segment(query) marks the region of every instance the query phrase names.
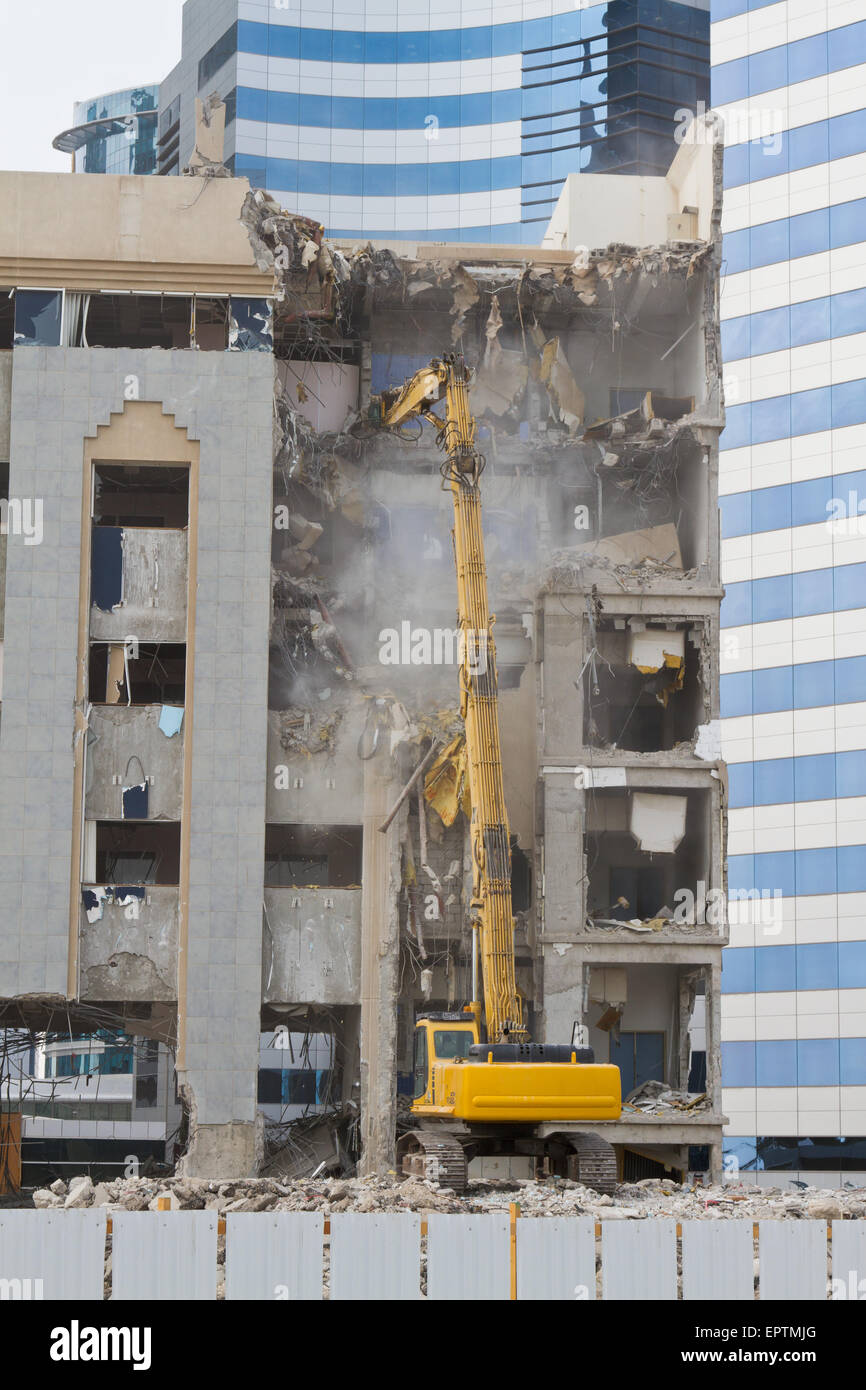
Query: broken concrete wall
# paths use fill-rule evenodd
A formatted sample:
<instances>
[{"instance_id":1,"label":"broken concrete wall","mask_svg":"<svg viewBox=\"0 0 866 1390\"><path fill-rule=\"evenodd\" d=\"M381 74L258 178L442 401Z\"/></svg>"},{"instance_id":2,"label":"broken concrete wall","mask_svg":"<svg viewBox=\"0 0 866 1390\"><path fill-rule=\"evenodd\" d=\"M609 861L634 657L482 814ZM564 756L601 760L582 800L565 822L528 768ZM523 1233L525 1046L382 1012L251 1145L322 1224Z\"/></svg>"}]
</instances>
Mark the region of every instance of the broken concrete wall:
<instances>
[{"instance_id":1,"label":"broken concrete wall","mask_svg":"<svg viewBox=\"0 0 866 1390\"><path fill-rule=\"evenodd\" d=\"M0 462L6 462L9 458L11 423L12 381L13 354L10 349L2 349L0 353Z\"/></svg>"},{"instance_id":2,"label":"broken concrete wall","mask_svg":"<svg viewBox=\"0 0 866 1390\"><path fill-rule=\"evenodd\" d=\"M182 643L186 640L188 575L187 567L188 531L172 529L125 528L100 528L100 531L121 529L121 599L109 612L93 604L90 619L90 636L93 641L124 641L132 635L142 642Z\"/></svg>"},{"instance_id":3,"label":"broken concrete wall","mask_svg":"<svg viewBox=\"0 0 866 1390\"><path fill-rule=\"evenodd\" d=\"M148 819L179 821L182 813L184 741L183 730L169 738L160 726L163 706L126 707L122 705L92 707L88 719L85 796L85 816L91 820L122 820L124 788L148 780Z\"/></svg>"},{"instance_id":4,"label":"broken concrete wall","mask_svg":"<svg viewBox=\"0 0 866 1390\"><path fill-rule=\"evenodd\" d=\"M361 925L361 889L299 888L265 888L262 960L262 999L265 1004L299 1003L322 1005L344 1005L360 1003Z\"/></svg>"},{"instance_id":5,"label":"broken concrete wall","mask_svg":"<svg viewBox=\"0 0 866 1390\"><path fill-rule=\"evenodd\" d=\"M269 714L267 822L339 824L360 824L363 796L363 764L356 751L365 726L366 709L357 703L338 706L331 700L319 703L319 709L274 711Z\"/></svg>"},{"instance_id":6,"label":"broken concrete wall","mask_svg":"<svg viewBox=\"0 0 866 1390\"><path fill-rule=\"evenodd\" d=\"M89 910L86 903L81 905L79 934L81 998L102 1001L175 1001L177 997L177 977L179 910L178 888L149 885L139 898L128 890L90 889L85 894L89 901L107 892L108 897Z\"/></svg>"}]
</instances>

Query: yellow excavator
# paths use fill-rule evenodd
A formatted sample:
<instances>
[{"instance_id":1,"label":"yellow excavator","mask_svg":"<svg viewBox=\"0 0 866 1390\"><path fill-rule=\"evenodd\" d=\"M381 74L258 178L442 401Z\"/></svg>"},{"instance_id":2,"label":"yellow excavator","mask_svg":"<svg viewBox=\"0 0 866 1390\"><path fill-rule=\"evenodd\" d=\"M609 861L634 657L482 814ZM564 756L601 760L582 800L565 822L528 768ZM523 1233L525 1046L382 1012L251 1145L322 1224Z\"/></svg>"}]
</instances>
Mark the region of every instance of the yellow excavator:
<instances>
[{"instance_id":1,"label":"yellow excavator","mask_svg":"<svg viewBox=\"0 0 866 1390\"><path fill-rule=\"evenodd\" d=\"M460 635L460 705L464 722L471 825L473 887L470 911L472 930L472 1000L462 1012L426 1013L417 1017L414 1038L414 1114L419 1126L398 1139L397 1160L402 1173L431 1177L459 1193L466 1189L468 1161L475 1156L521 1154L547 1161L548 1171L608 1192L615 1186L617 1173L614 1147L584 1127L594 1121L618 1120L621 1112L620 1070L614 1065L595 1063L592 1050L569 1044L530 1043L516 976L511 890L511 847L504 793L492 614L489 609L481 514L480 479L485 462L476 445L476 424L468 403L471 373L460 356L450 355L433 361L400 387L371 398L370 422L400 434L411 421L432 423L443 456L442 483L452 491ZM484 997L483 1010L478 995L479 954ZM444 419L432 409L445 398Z\"/></svg>"}]
</instances>

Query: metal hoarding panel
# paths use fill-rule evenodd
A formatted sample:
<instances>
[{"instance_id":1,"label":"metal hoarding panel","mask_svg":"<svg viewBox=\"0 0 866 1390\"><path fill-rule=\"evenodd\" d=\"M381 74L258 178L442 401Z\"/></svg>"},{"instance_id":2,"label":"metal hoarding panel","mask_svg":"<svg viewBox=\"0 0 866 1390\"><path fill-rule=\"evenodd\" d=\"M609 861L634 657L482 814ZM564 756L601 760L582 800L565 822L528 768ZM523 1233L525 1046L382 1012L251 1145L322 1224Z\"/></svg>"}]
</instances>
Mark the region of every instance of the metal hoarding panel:
<instances>
[{"instance_id":1,"label":"metal hoarding panel","mask_svg":"<svg viewBox=\"0 0 866 1390\"><path fill-rule=\"evenodd\" d=\"M225 1299L296 1301L322 1300L323 1295L323 1260L324 1216L317 1212L289 1212L249 1213L233 1212L226 1217Z\"/></svg>"},{"instance_id":2,"label":"metal hoarding panel","mask_svg":"<svg viewBox=\"0 0 866 1390\"><path fill-rule=\"evenodd\" d=\"M625 1300L644 1301L677 1300L676 1224L674 1220L662 1218L649 1220L602 1221L602 1295L605 1300Z\"/></svg>"},{"instance_id":3,"label":"metal hoarding panel","mask_svg":"<svg viewBox=\"0 0 866 1390\"><path fill-rule=\"evenodd\" d=\"M106 1234L106 1211L98 1209L0 1210L0 1297L53 1300L94 1301L103 1299Z\"/></svg>"},{"instance_id":4,"label":"metal hoarding panel","mask_svg":"<svg viewBox=\"0 0 866 1390\"><path fill-rule=\"evenodd\" d=\"M696 1220L682 1221L682 1300L734 1301L754 1299L754 1267L753 1222L744 1220Z\"/></svg>"},{"instance_id":5,"label":"metal hoarding panel","mask_svg":"<svg viewBox=\"0 0 866 1390\"><path fill-rule=\"evenodd\" d=\"M801 1220L765 1220L759 1222L760 1299L767 1300L804 1301L825 1300L827 1296L827 1230L825 1221Z\"/></svg>"},{"instance_id":6,"label":"metal hoarding panel","mask_svg":"<svg viewBox=\"0 0 866 1390\"><path fill-rule=\"evenodd\" d=\"M112 1267L112 1296L114 1300L204 1301L216 1299L217 1267L217 1213L212 1211L118 1212L113 1212Z\"/></svg>"},{"instance_id":7,"label":"metal hoarding panel","mask_svg":"<svg viewBox=\"0 0 866 1390\"><path fill-rule=\"evenodd\" d=\"M589 1216L561 1218L520 1218L517 1223L517 1300L559 1301L593 1301L596 1295L595 1246L594 1220Z\"/></svg>"},{"instance_id":8,"label":"metal hoarding panel","mask_svg":"<svg viewBox=\"0 0 866 1390\"><path fill-rule=\"evenodd\" d=\"M508 1213L493 1213L478 1215L431 1214L428 1219L427 1258L427 1295L428 1299L470 1301L505 1300L510 1299L510 1219Z\"/></svg>"},{"instance_id":9,"label":"metal hoarding panel","mask_svg":"<svg viewBox=\"0 0 866 1390\"><path fill-rule=\"evenodd\" d=\"M336 1300L365 1300L404 1301L420 1298L421 1219L413 1213L344 1213L331 1216L330 1255L330 1298Z\"/></svg>"}]
</instances>

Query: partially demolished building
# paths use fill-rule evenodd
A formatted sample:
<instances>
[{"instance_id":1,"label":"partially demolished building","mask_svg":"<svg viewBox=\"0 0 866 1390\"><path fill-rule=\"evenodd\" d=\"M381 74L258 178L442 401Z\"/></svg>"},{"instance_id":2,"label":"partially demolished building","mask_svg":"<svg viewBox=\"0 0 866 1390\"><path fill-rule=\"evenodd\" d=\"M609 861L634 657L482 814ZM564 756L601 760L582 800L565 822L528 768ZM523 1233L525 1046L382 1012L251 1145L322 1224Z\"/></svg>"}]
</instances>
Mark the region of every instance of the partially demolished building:
<instances>
[{"instance_id":1,"label":"partially demolished building","mask_svg":"<svg viewBox=\"0 0 866 1390\"><path fill-rule=\"evenodd\" d=\"M256 1096L261 1036L324 1035L316 1124L302 1146L310 1161L391 1167L400 1096L412 1094L411 1025L421 1007L459 1007L469 998L468 848L449 501L441 489L436 431L428 426L399 438L378 429L370 399L443 352L458 351L477 369L471 397L486 467L482 486L489 585L495 611L505 780L511 826L518 977L534 1038L566 1042L578 1034L622 1069L624 1095L636 1092L617 1124L601 1125L631 1176L720 1163L719 978L724 943L725 778L717 740L719 578L716 459L721 413L717 354L718 178L710 146L679 152L690 182L641 180L640 224L614 215L616 177L591 178L591 244L570 221L571 188L547 248L325 244L320 229L239 180L0 175L12 209L0 248L0 385L0 459L9 458L0 631L5 650L0 727L0 1024L37 1028L82 1004L113 1011L121 1028L172 1043L190 1127L186 1172L243 1176L268 1157ZM65 226L61 259L44 209L52 205ZM40 542L19 523L39 514Z\"/></svg>"}]
</instances>

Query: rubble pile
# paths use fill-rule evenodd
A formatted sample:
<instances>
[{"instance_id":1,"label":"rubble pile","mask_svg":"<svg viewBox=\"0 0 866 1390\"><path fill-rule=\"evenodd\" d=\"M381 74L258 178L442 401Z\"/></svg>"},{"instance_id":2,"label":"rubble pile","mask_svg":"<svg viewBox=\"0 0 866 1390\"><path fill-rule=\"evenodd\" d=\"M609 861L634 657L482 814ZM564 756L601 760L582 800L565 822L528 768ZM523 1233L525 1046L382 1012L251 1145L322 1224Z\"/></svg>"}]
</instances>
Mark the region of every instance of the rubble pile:
<instances>
[{"instance_id":1,"label":"rubble pile","mask_svg":"<svg viewBox=\"0 0 866 1390\"><path fill-rule=\"evenodd\" d=\"M623 1111L635 1111L650 1115L661 1115L671 1111L677 1111L688 1114L711 1109L711 1100L707 1092L695 1093L686 1090L670 1088L666 1083L653 1080L648 1080L631 1092L623 1101Z\"/></svg>"},{"instance_id":2,"label":"rubble pile","mask_svg":"<svg viewBox=\"0 0 866 1390\"><path fill-rule=\"evenodd\" d=\"M72 1178L68 1185L61 1180L32 1194L33 1206L39 1209L105 1207L109 1210L158 1210L161 1199L169 1198L171 1210L211 1210L223 1216L232 1212L316 1211L327 1217L344 1211L366 1213L410 1211L479 1214L502 1211L517 1202L524 1217L592 1216L599 1221L661 1217L684 1219L866 1219L866 1188L821 1189L788 1183L780 1173L779 1186L763 1188L743 1182L697 1186L680 1185L671 1180L649 1179L619 1184L613 1196L601 1194L569 1179L551 1178L541 1181L490 1179L471 1182L463 1198L435 1183L413 1177L399 1182L394 1176L358 1179L306 1178L282 1182L272 1179L250 1179L225 1182L176 1178L122 1178L94 1185L89 1177Z\"/></svg>"}]
</instances>

